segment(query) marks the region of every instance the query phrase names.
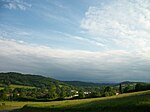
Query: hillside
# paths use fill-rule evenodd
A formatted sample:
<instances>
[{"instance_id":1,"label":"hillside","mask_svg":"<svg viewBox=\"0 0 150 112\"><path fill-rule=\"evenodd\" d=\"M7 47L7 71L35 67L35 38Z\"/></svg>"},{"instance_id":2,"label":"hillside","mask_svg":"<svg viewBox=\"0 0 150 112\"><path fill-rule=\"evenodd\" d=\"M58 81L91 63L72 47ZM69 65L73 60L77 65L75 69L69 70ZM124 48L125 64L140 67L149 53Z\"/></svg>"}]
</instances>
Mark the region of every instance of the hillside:
<instances>
[{"instance_id":1,"label":"hillside","mask_svg":"<svg viewBox=\"0 0 150 112\"><path fill-rule=\"evenodd\" d=\"M37 87L39 87L48 86L52 84L59 85L68 85L58 80L51 78L37 75L25 74L17 73L13 72L9 72L7 73L0 73L0 83L2 84L6 84L10 85L8 84L23 85Z\"/></svg>"},{"instance_id":2,"label":"hillside","mask_svg":"<svg viewBox=\"0 0 150 112\"><path fill-rule=\"evenodd\" d=\"M63 101L55 102L48 102L43 104L43 103L30 104L25 106L20 110L17 112L51 112L49 111L56 112L93 112L149 112L150 110L150 91L142 91L144 92L139 92L124 94L116 96L109 97L103 98L97 98L78 100Z\"/></svg>"},{"instance_id":3,"label":"hillside","mask_svg":"<svg viewBox=\"0 0 150 112\"><path fill-rule=\"evenodd\" d=\"M10 72L8 73L0 73L0 100L3 101L42 101L57 100L64 99L72 95L71 90L74 90L74 87L70 85L55 79L47 77L37 75L25 74Z\"/></svg>"},{"instance_id":4,"label":"hillside","mask_svg":"<svg viewBox=\"0 0 150 112\"><path fill-rule=\"evenodd\" d=\"M0 73L0 84L6 84L23 85L28 86L39 87L48 86L52 84L63 85L67 86L69 85L77 87L93 87L110 86L119 86L119 83L95 83L91 82L75 81L63 81L57 80L53 78L41 76L39 75L25 74L13 72L9 72L7 73ZM121 82L122 85L128 85L126 84L134 85L139 82L134 82L124 81L126 82Z\"/></svg>"}]
</instances>

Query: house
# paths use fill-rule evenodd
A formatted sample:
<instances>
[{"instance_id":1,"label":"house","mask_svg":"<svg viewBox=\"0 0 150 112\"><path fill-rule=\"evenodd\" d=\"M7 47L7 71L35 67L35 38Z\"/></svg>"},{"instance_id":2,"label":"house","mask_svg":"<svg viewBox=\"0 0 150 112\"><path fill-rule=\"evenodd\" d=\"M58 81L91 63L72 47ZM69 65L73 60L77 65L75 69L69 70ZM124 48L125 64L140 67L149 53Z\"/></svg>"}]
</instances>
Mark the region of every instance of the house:
<instances>
[{"instance_id":1,"label":"house","mask_svg":"<svg viewBox=\"0 0 150 112\"><path fill-rule=\"evenodd\" d=\"M84 92L85 95L87 95L91 93L92 92Z\"/></svg>"},{"instance_id":2,"label":"house","mask_svg":"<svg viewBox=\"0 0 150 112\"><path fill-rule=\"evenodd\" d=\"M116 91L116 95L119 95L118 91L117 93Z\"/></svg>"}]
</instances>

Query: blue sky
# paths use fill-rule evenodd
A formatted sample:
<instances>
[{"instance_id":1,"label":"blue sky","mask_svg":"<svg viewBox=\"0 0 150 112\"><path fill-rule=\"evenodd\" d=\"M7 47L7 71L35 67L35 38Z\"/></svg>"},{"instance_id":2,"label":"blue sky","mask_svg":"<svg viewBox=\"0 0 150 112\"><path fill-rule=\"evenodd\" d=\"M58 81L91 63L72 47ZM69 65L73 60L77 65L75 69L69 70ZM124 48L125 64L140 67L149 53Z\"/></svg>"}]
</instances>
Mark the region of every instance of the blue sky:
<instances>
[{"instance_id":1,"label":"blue sky","mask_svg":"<svg viewBox=\"0 0 150 112\"><path fill-rule=\"evenodd\" d=\"M132 81L143 81L150 82L150 36L150 0L0 0L0 71L2 72L13 71L27 73L38 74L48 76L62 80L76 80L98 82L118 82L127 80Z\"/></svg>"}]
</instances>

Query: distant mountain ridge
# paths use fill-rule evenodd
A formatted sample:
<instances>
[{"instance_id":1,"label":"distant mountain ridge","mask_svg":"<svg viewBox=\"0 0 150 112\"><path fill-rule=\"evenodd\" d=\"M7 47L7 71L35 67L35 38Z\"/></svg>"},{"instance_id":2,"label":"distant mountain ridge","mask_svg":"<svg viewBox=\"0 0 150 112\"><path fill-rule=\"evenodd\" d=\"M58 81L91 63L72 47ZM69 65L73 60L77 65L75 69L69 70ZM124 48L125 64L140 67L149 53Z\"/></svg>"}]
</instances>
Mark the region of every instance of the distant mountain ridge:
<instances>
[{"instance_id":1,"label":"distant mountain ridge","mask_svg":"<svg viewBox=\"0 0 150 112\"><path fill-rule=\"evenodd\" d=\"M91 82L75 81L61 81L53 78L37 75L29 74L25 74L13 72L8 72L6 73L0 73L0 83L5 84L13 84L22 85L33 86L37 87L48 86L52 84L63 85L69 86L68 85L79 87L81 86L82 87L95 87L102 86L106 85L104 86L114 85L118 83L95 83Z\"/></svg>"},{"instance_id":2,"label":"distant mountain ridge","mask_svg":"<svg viewBox=\"0 0 150 112\"><path fill-rule=\"evenodd\" d=\"M121 84L119 83L124 84L133 84L138 82L126 81L118 83L96 83L92 82L76 81L62 81L52 78L39 75L27 74L18 73L14 72L8 72L6 73L0 73L0 83L3 84L11 84L24 85L38 87L49 86L53 84L58 85L70 86L81 87L92 87L109 86L115 86Z\"/></svg>"},{"instance_id":3,"label":"distant mountain ridge","mask_svg":"<svg viewBox=\"0 0 150 112\"><path fill-rule=\"evenodd\" d=\"M77 86L88 87L86 86L90 87L103 86L108 86L112 85L110 86L118 84L116 83L98 83L90 82L76 81L62 81L64 82L71 85L75 86L79 87Z\"/></svg>"}]
</instances>

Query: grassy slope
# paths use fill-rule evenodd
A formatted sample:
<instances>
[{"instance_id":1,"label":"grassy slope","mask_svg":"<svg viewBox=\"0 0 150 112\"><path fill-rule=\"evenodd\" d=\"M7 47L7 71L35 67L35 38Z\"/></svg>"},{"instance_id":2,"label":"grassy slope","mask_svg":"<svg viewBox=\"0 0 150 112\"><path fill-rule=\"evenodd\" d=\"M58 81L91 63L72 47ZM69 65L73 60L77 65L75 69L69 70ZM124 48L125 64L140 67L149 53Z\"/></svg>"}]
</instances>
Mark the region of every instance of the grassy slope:
<instances>
[{"instance_id":1,"label":"grassy slope","mask_svg":"<svg viewBox=\"0 0 150 112\"><path fill-rule=\"evenodd\" d=\"M10 88L14 89L17 88L24 88L32 89L36 88L31 86L19 85L12 84L11 83Z\"/></svg>"},{"instance_id":2,"label":"grassy slope","mask_svg":"<svg viewBox=\"0 0 150 112\"><path fill-rule=\"evenodd\" d=\"M44 102L32 103L25 103L29 105L27 105L18 112L150 112L150 91L143 91L145 92L141 92L125 94L117 96L101 98L95 98L79 100L70 100L62 101L48 102L42 103ZM21 105L23 104L18 103Z\"/></svg>"},{"instance_id":3,"label":"grassy slope","mask_svg":"<svg viewBox=\"0 0 150 112\"><path fill-rule=\"evenodd\" d=\"M11 89L20 88L32 89L36 88L31 86L19 85L12 84L9 86ZM4 89L4 87L1 83L0 86L1 84L0 89L0 90Z\"/></svg>"},{"instance_id":4,"label":"grassy slope","mask_svg":"<svg viewBox=\"0 0 150 112\"><path fill-rule=\"evenodd\" d=\"M21 108L25 105L28 104L33 104L34 103L35 104L39 102L23 102L11 101L13 102L9 101L3 101L5 102L1 101L0 102L0 110L8 110L12 109ZM2 106L2 103L4 103L6 104Z\"/></svg>"}]
</instances>

